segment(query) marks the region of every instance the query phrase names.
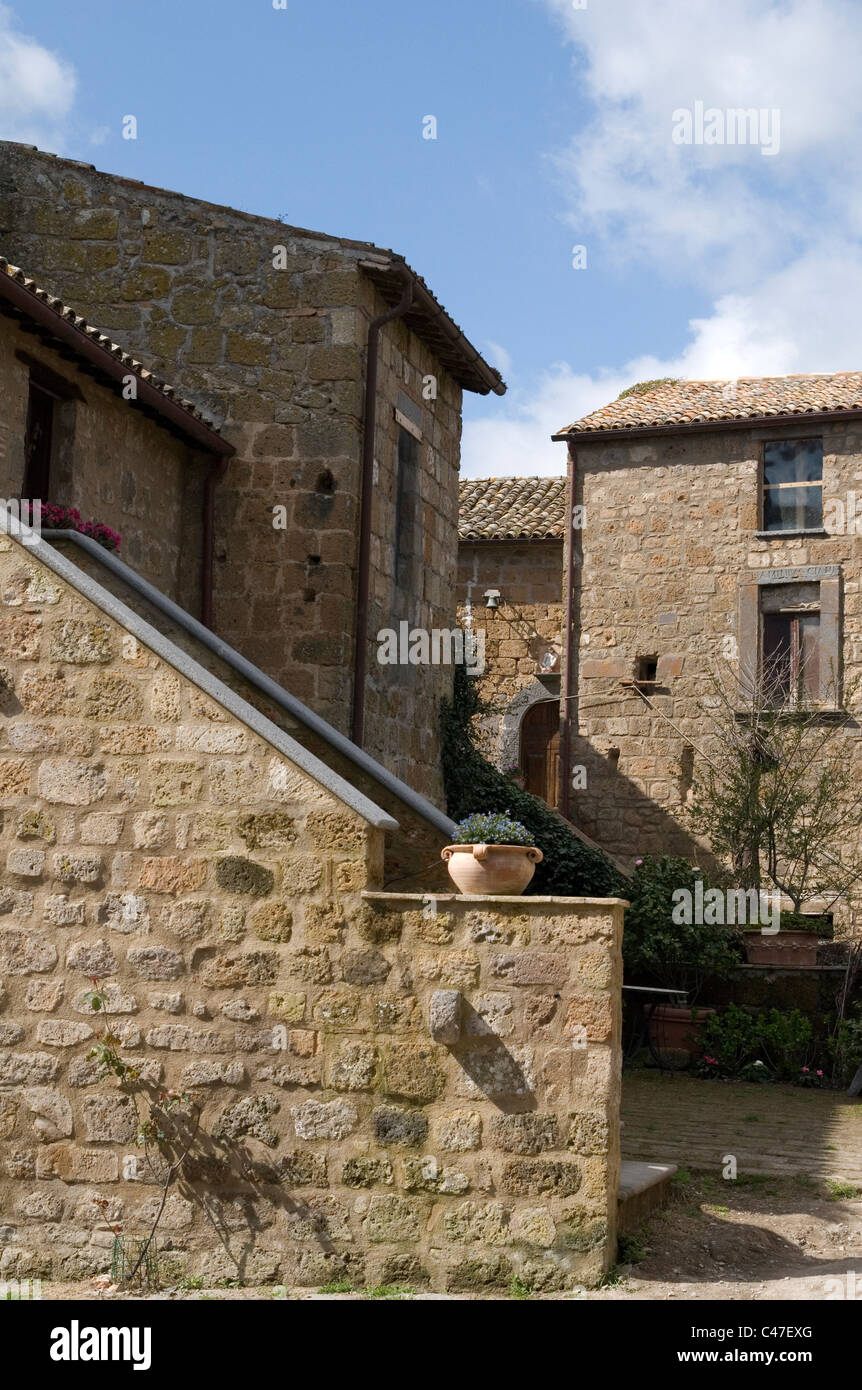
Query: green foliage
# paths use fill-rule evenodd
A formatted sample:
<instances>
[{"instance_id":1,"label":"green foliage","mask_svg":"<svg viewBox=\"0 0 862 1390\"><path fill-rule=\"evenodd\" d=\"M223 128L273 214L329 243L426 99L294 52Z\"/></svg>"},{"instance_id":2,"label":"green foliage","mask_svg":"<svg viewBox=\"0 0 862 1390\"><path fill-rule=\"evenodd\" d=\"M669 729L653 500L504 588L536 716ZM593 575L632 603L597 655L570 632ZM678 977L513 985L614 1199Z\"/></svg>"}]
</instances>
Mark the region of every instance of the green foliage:
<instances>
[{"instance_id":1,"label":"green foliage","mask_svg":"<svg viewBox=\"0 0 862 1390\"><path fill-rule=\"evenodd\" d=\"M570 830L565 821L540 800L515 785L511 779L495 769L475 747L473 721L485 708L479 699L475 679L468 676L463 666L456 666L453 700L443 700L441 709L442 767L449 815L457 821L478 811L510 816L527 828L531 843L543 851L543 855L527 893L567 896L628 897L627 882L607 857L583 844Z\"/></svg>"},{"instance_id":2,"label":"green foliage","mask_svg":"<svg viewBox=\"0 0 862 1390\"><path fill-rule=\"evenodd\" d=\"M533 840L531 834L524 825L498 813L476 813L468 816L459 823L453 840L453 844L480 844L510 846L533 846Z\"/></svg>"},{"instance_id":3,"label":"green foliage","mask_svg":"<svg viewBox=\"0 0 862 1390\"><path fill-rule=\"evenodd\" d=\"M619 1264L636 1264L642 1262L648 1254L648 1248L643 1231L619 1236L617 1258Z\"/></svg>"},{"instance_id":4,"label":"green foliage","mask_svg":"<svg viewBox=\"0 0 862 1390\"><path fill-rule=\"evenodd\" d=\"M353 1283L347 1280L334 1280L320 1287L318 1291L321 1294L332 1294L351 1293L355 1291Z\"/></svg>"},{"instance_id":5,"label":"green foliage","mask_svg":"<svg viewBox=\"0 0 862 1390\"><path fill-rule=\"evenodd\" d=\"M862 1063L862 1008L857 1008L855 1013L844 1018L839 1024L830 1042L833 1079L837 1085L844 1089L848 1087Z\"/></svg>"},{"instance_id":6,"label":"green foliage","mask_svg":"<svg viewBox=\"0 0 862 1390\"><path fill-rule=\"evenodd\" d=\"M781 911L780 916L780 931L787 931L804 932L817 935L823 938L832 936L832 921L827 915L820 915L797 913L790 911Z\"/></svg>"},{"instance_id":7,"label":"green foliage","mask_svg":"<svg viewBox=\"0 0 862 1390\"><path fill-rule=\"evenodd\" d=\"M413 1292L407 1285L397 1284L384 1284L365 1288L362 1293L363 1299L402 1300L409 1300L414 1297Z\"/></svg>"},{"instance_id":8,"label":"green foliage","mask_svg":"<svg viewBox=\"0 0 862 1390\"><path fill-rule=\"evenodd\" d=\"M627 890L630 906L626 913L622 955L629 978L661 987L688 991L695 1000L705 979L726 977L739 959L738 937L733 928L723 925L674 923L674 891L687 890L694 899L695 886L704 876L685 859L668 856L645 858L638 862Z\"/></svg>"},{"instance_id":9,"label":"green foliage","mask_svg":"<svg viewBox=\"0 0 862 1390\"><path fill-rule=\"evenodd\" d=\"M782 1011L774 1008L758 1016L760 1035L760 1043L765 1061L779 1080L800 1081L803 1069L811 1067L815 1051L812 1025L809 1019L798 1010Z\"/></svg>"},{"instance_id":10,"label":"green foliage","mask_svg":"<svg viewBox=\"0 0 862 1390\"><path fill-rule=\"evenodd\" d=\"M517 1300L527 1300L531 1298L533 1293L533 1289L529 1284L524 1282L519 1276L516 1275L511 1278L508 1288L508 1294L510 1298Z\"/></svg>"},{"instance_id":11,"label":"green foliage","mask_svg":"<svg viewBox=\"0 0 862 1390\"><path fill-rule=\"evenodd\" d=\"M681 379L667 377L656 379L651 379L636 383L620 393L616 399L620 400L632 396L639 396L649 394L660 386L676 384Z\"/></svg>"},{"instance_id":12,"label":"green foliage","mask_svg":"<svg viewBox=\"0 0 862 1390\"><path fill-rule=\"evenodd\" d=\"M862 1197L862 1191L853 1183L840 1179L826 1179L826 1185L828 1190L826 1200L830 1201L849 1200L855 1200Z\"/></svg>"},{"instance_id":13,"label":"green foliage","mask_svg":"<svg viewBox=\"0 0 862 1390\"><path fill-rule=\"evenodd\" d=\"M708 1017L702 1029L703 1058L699 1068L700 1074L730 1077L753 1081L778 1080L805 1086L826 1085L823 1069L814 1066L818 1048L810 1020L798 1010L782 1011L774 1008L760 1013L751 1013L732 1003L726 1008Z\"/></svg>"},{"instance_id":14,"label":"green foliage","mask_svg":"<svg viewBox=\"0 0 862 1390\"><path fill-rule=\"evenodd\" d=\"M701 1032L705 1064L711 1064L716 1073L727 1076L738 1076L747 1064L755 1065L759 1058L757 1053L759 1034L757 1018L736 1004L730 1004L727 1008L707 1017Z\"/></svg>"}]
</instances>

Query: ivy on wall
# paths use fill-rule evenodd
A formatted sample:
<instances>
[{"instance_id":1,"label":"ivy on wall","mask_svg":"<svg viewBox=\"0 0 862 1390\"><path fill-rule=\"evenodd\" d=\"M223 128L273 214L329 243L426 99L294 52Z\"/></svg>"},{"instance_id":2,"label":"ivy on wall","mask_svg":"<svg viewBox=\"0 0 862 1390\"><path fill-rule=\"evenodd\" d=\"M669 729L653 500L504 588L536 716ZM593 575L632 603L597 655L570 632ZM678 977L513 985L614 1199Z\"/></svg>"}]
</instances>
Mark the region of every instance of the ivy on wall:
<instances>
[{"instance_id":1,"label":"ivy on wall","mask_svg":"<svg viewBox=\"0 0 862 1390\"><path fill-rule=\"evenodd\" d=\"M533 832L533 842L544 854L527 893L558 896L625 897L627 881L605 855L588 847L569 830L564 819L537 797L523 790L489 763L478 750L473 720L485 710L474 681L461 666L456 666L453 699L441 702L442 766L448 813L456 822L475 812L507 814Z\"/></svg>"}]
</instances>

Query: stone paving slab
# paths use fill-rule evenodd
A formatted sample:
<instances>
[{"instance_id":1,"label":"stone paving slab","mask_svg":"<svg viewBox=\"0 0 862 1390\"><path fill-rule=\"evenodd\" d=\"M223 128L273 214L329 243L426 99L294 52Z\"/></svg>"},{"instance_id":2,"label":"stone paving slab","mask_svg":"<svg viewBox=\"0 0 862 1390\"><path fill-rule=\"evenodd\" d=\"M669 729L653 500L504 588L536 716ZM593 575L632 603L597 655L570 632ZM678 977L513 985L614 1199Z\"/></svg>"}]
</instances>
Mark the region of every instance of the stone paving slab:
<instances>
[{"instance_id":1,"label":"stone paving slab","mask_svg":"<svg viewBox=\"0 0 862 1390\"><path fill-rule=\"evenodd\" d=\"M643 1071L626 1074L623 1084L622 1121L622 1158L644 1162L675 1163L683 1167L720 1171L727 1155L736 1157L739 1173L788 1174L804 1173L816 1177L862 1182L862 1100L849 1098L840 1092L812 1090L782 1085L705 1081L682 1075Z\"/></svg>"}]
</instances>

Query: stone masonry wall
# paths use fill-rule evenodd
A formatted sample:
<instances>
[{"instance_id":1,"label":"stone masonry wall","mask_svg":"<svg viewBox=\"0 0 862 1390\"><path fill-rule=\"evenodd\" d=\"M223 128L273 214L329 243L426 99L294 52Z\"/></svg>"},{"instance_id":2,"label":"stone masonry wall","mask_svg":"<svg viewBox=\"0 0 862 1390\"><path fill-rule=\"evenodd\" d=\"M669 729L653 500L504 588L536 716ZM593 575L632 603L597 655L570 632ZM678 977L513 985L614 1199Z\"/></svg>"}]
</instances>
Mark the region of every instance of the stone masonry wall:
<instances>
[{"instance_id":1,"label":"stone masonry wall","mask_svg":"<svg viewBox=\"0 0 862 1390\"><path fill-rule=\"evenodd\" d=\"M95 975L108 996L108 1021L148 1087L194 1089L204 1102L200 1135L159 1229L164 1276L317 1285L337 1276L374 1282L403 1279L474 1292L506 1284L515 1271L541 1289L596 1281L613 1258L619 1159L618 1119L622 903L581 900L399 897L380 893L383 835L10 539L0 538L0 620L4 716L0 768L0 1273L8 1277L82 1278L107 1269L114 1223L130 1235L148 1230L159 1192L135 1143L131 1109L88 1055L101 1030L84 997ZM429 1036L432 996L446 990L462 992L461 1035L448 1047Z\"/></svg>"},{"instance_id":2,"label":"stone masonry wall","mask_svg":"<svg viewBox=\"0 0 862 1390\"><path fill-rule=\"evenodd\" d=\"M761 538L758 534L759 455L769 431L719 430L624 443L578 443L576 501L587 507L580 562L576 567L579 656L578 737L572 760L587 767L587 788L573 792L573 819L609 851L629 860L646 853L699 854L681 815L690 784L682 754L687 740L702 747L710 736L698 704L706 694L709 669L738 656L740 585L765 570L836 564L842 568L844 686L850 685L862 668L860 576L861 538L857 534ZM823 430L825 499L862 495L862 432L858 425L827 425ZM658 687L649 697L659 712L650 712L634 689L624 690L619 682L633 679L637 657L658 655ZM851 725L843 735L847 757L862 769L859 727ZM788 431L786 427L770 432L776 437L820 434L816 418Z\"/></svg>"},{"instance_id":3,"label":"stone masonry wall","mask_svg":"<svg viewBox=\"0 0 862 1390\"><path fill-rule=\"evenodd\" d=\"M357 263L369 254L367 245L315 234L110 175L18 145L0 143L0 251L130 349L208 413L238 450L217 493L214 627L225 639L343 732L348 732L352 685L363 384L368 321L388 306ZM376 632L406 617L415 627L450 627L453 615L461 388L405 324L395 321L381 335L377 460L374 495L367 750L434 801L443 797L438 762L438 700L452 688L450 668L378 668ZM411 398L423 437L419 467L418 565L407 597L392 585L396 524L396 408L401 390ZM428 374L437 378L437 399L424 400L421 383ZM285 527L274 529L273 507L286 508ZM273 252L286 248L286 268L273 268Z\"/></svg>"},{"instance_id":4,"label":"stone masonry wall","mask_svg":"<svg viewBox=\"0 0 862 1390\"><path fill-rule=\"evenodd\" d=\"M485 675L478 680L481 698L493 708L482 720L485 753L502 769L519 761L519 726L525 712L536 700L560 698L560 673L539 674L539 662L547 652L561 653L564 621L563 586L563 545L561 541L461 541L459 548L457 599L459 621L463 626L469 610L474 628L485 631ZM495 612L485 607L484 593L491 588L501 591L501 605Z\"/></svg>"},{"instance_id":5,"label":"stone masonry wall","mask_svg":"<svg viewBox=\"0 0 862 1390\"><path fill-rule=\"evenodd\" d=\"M23 352L69 382L85 399L60 403L56 409L50 497L43 500L78 509L83 518L101 521L122 535L121 558L144 578L195 615L199 616L202 543L202 494L207 462L187 444L118 397L108 386L75 370L74 365L5 315L0 320L0 497L20 497L24 478L29 366L15 354Z\"/></svg>"}]
</instances>

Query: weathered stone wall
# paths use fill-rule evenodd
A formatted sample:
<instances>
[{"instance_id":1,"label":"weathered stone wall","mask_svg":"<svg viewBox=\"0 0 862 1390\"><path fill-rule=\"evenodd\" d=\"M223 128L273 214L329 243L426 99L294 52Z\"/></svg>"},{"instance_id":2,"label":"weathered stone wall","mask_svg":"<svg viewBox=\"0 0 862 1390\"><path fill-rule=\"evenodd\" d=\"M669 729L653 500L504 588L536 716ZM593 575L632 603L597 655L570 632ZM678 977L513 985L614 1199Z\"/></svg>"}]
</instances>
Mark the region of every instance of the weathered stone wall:
<instances>
[{"instance_id":1,"label":"weathered stone wall","mask_svg":"<svg viewBox=\"0 0 862 1390\"><path fill-rule=\"evenodd\" d=\"M555 540L516 541L510 540L476 542L461 540L458 555L458 618L463 626L469 611L474 628L485 632L485 674L479 681L480 697L493 708L481 721L485 753L502 769L519 762L519 727L525 713L535 701L560 698L559 670L547 674L540 670L541 659L547 652L561 653L564 618L563 591L563 543ZM496 588L501 594L500 607L495 611L485 607L485 591Z\"/></svg>"},{"instance_id":2,"label":"weathered stone wall","mask_svg":"<svg viewBox=\"0 0 862 1390\"><path fill-rule=\"evenodd\" d=\"M399 890L443 888L451 882L439 851L452 840L451 832L442 829L338 751L320 735L298 721L182 628L162 614L73 542L51 540L52 550L59 553L110 593L238 695L399 823L397 829L389 828L384 831L384 888L395 887Z\"/></svg>"},{"instance_id":3,"label":"weathered stone wall","mask_svg":"<svg viewBox=\"0 0 862 1390\"><path fill-rule=\"evenodd\" d=\"M11 539L0 538L0 626L4 687L3 747L0 751L0 1211L0 1272L9 1277L82 1277L107 1268L114 1223L130 1235L149 1229L159 1190L134 1141L134 1116L88 1055L102 1027L84 999L93 976L101 979L121 1053L140 1067L144 1087L194 1089L203 1100L201 1129L185 1174L169 1198L160 1236L164 1275L315 1285L338 1275L370 1281L405 1279L474 1292L506 1284L513 1273L549 1290L597 1279L613 1257L617 1184L622 903L581 900L399 897L380 893L383 834ZM463 993L461 1036L449 1046L431 1041L429 1021L433 993L449 989Z\"/></svg>"},{"instance_id":4,"label":"weathered stone wall","mask_svg":"<svg viewBox=\"0 0 862 1390\"><path fill-rule=\"evenodd\" d=\"M20 497L24 478L29 366L15 354L23 352L64 379L84 397L57 404L55 420L51 495L44 500L79 509L83 518L101 521L122 535L121 557L143 577L194 614L199 616L202 543L202 492L207 463L183 441L122 400L108 386L75 370L74 365L5 315L0 317L0 498Z\"/></svg>"},{"instance_id":5,"label":"weathered stone wall","mask_svg":"<svg viewBox=\"0 0 862 1390\"><path fill-rule=\"evenodd\" d=\"M740 585L764 570L837 564L842 570L845 685L860 672L860 536L854 534L763 538L758 536L759 458L764 437L822 433L815 419L790 430L718 430L619 443L578 443L576 502L587 506L577 571L578 714L579 732L572 760L587 767L588 788L573 793L573 819L608 850L627 860L646 853L698 853L680 814L691 783L682 754L687 741L702 748L710 735L699 707L708 690L708 673L739 652ZM862 496L862 433L856 425L824 426L824 497L847 499L854 491ZM658 687L648 694L657 711L652 713L633 689L622 689L620 682L633 679L638 656L658 655ZM847 757L862 764L858 729L852 726L845 733Z\"/></svg>"},{"instance_id":6,"label":"weathered stone wall","mask_svg":"<svg viewBox=\"0 0 862 1390\"><path fill-rule=\"evenodd\" d=\"M369 248L147 186L13 144L0 144L0 250L126 346L211 415L238 450L218 491L216 522L215 628L225 639L342 731L348 732L352 686L363 382L368 321L388 306L358 266ZM451 689L452 669L437 667L378 668L376 632L405 618L418 628L451 627L454 593L461 388L403 322L383 330L378 398L378 440L374 496L367 751L434 801L443 798L438 755L438 700ZM417 563L406 595L392 583L396 534L396 409L401 391L410 397L423 438L418 479ZM437 379L437 399L424 400L421 382L430 374ZM286 508L285 529L273 527L273 507ZM273 252L286 248L286 268L273 268Z\"/></svg>"}]
</instances>

